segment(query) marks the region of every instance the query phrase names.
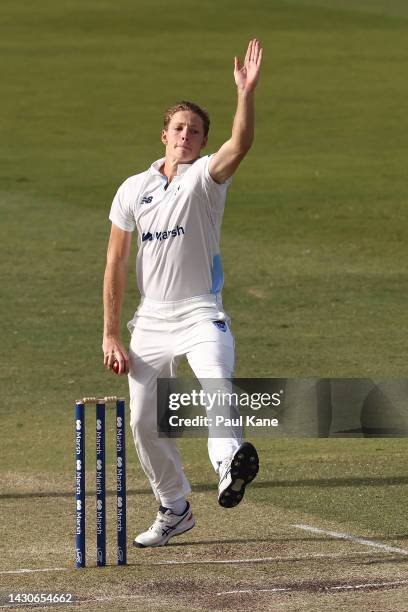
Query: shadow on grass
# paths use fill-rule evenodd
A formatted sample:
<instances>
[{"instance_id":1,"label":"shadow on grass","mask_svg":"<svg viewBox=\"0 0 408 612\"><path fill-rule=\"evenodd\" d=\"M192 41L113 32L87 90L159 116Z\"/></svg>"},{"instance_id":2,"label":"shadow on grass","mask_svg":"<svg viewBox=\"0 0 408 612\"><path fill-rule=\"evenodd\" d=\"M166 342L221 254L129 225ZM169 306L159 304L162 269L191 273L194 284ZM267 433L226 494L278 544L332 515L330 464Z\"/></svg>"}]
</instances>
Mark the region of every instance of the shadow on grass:
<instances>
[{"instance_id":1,"label":"shadow on grass","mask_svg":"<svg viewBox=\"0 0 408 612\"><path fill-rule=\"evenodd\" d=\"M403 485L408 484L408 476L391 476L389 477L355 477L312 479L261 481L255 482L251 484L251 488L268 488L325 487L330 488L341 487L384 486ZM45 491L41 492L9 493L0 494L0 499L58 498L69 498L75 495L73 491ZM214 491L218 488L216 483L200 483L191 485L193 492L199 492ZM137 489L127 489L127 496L144 495L151 494L151 488L141 488ZM106 496L112 496L116 495L116 491L108 490ZM91 490L86 493L87 496L94 496L96 491Z\"/></svg>"}]
</instances>

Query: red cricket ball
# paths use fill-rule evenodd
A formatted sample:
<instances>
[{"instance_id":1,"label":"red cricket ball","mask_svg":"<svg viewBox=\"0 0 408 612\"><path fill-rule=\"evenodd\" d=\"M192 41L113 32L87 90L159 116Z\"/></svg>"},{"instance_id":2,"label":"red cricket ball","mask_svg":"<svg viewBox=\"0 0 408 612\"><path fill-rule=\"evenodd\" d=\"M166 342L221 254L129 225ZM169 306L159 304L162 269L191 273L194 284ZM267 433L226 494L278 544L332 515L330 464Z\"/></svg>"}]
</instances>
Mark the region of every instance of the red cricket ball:
<instances>
[{"instance_id":1,"label":"red cricket ball","mask_svg":"<svg viewBox=\"0 0 408 612\"><path fill-rule=\"evenodd\" d=\"M112 365L112 369L117 375L119 372L119 362L116 360L115 360Z\"/></svg>"}]
</instances>

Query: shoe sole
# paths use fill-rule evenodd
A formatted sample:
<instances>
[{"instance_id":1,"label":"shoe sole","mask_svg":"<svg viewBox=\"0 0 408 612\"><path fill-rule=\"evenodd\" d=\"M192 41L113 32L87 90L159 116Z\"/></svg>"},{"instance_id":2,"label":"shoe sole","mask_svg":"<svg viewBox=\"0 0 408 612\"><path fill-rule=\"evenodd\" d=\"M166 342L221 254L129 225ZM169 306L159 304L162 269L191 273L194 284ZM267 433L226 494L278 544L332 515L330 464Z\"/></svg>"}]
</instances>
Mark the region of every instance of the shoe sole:
<instances>
[{"instance_id":1,"label":"shoe sole","mask_svg":"<svg viewBox=\"0 0 408 612\"><path fill-rule=\"evenodd\" d=\"M164 543L157 544L145 545L140 543L135 540L133 542L133 546L137 548L142 548L159 547L166 546L171 538L174 537L185 534L189 531L194 528L195 524L195 520L194 519L194 523L186 529L178 533L174 533L170 535Z\"/></svg>"},{"instance_id":2,"label":"shoe sole","mask_svg":"<svg viewBox=\"0 0 408 612\"><path fill-rule=\"evenodd\" d=\"M237 506L242 500L244 496L246 486L254 480L259 470L259 458L255 448L251 443L246 442L237 449L231 462L231 482L227 488L219 495L218 502L223 507L229 508Z\"/></svg>"}]
</instances>

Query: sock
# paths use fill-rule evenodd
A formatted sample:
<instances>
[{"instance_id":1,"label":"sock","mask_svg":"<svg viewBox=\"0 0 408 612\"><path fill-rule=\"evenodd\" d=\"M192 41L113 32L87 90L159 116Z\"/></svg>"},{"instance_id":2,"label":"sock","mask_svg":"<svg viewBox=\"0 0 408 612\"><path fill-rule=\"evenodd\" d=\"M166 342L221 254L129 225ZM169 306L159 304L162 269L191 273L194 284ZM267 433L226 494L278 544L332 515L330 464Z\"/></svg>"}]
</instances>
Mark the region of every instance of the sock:
<instances>
[{"instance_id":1,"label":"sock","mask_svg":"<svg viewBox=\"0 0 408 612\"><path fill-rule=\"evenodd\" d=\"M165 507L165 509L169 509L171 510L173 514L182 515L185 511L187 507L187 503L185 498L183 497L171 502ZM164 508L162 505L160 509Z\"/></svg>"}]
</instances>

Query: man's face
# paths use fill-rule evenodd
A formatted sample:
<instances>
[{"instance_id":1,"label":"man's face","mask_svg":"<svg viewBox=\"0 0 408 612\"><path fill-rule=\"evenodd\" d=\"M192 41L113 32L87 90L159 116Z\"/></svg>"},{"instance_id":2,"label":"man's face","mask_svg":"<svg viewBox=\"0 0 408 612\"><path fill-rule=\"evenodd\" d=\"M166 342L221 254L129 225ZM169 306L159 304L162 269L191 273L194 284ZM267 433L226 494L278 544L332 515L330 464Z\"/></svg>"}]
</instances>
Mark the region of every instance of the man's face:
<instances>
[{"instance_id":1,"label":"man's face","mask_svg":"<svg viewBox=\"0 0 408 612\"><path fill-rule=\"evenodd\" d=\"M201 149L205 147L207 143L207 137L204 136L204 131L203 122L200 116L190 111L179 111L172 116L167 129L162 131L162 141L166 148L166 157L169 156L181 163L189 163L194 161L199 157Z\"/></svg>"}]
</instances>

